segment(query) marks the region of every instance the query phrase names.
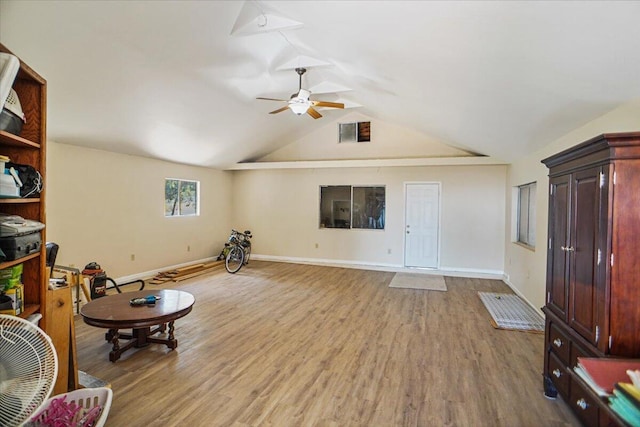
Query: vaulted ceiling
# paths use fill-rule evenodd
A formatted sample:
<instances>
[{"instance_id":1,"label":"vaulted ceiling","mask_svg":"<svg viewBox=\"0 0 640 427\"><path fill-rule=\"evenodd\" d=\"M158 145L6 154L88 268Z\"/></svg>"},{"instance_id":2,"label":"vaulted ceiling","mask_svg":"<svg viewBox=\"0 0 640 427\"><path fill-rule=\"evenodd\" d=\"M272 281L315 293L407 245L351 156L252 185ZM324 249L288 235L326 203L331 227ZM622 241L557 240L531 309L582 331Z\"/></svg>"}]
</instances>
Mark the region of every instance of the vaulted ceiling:
<instances>
[{"instance_id":1,"label":"vaulted ceiling","mask_svg":"<svg viewBox=\"0 0 640 427\"><path fill-rule=\"evenodd\" d=\"M0 1L0 40L48 80L48 136L53 141L218 168L263 157L352 112L407 128L454 147L511 162L618 106L640 96L640 2L518 2L322 1ZM303 87L316 88L314 98L343 101L354 109L320 111L325 116L318 120L285 112L274 115L267 114L282 104L254 99L259 96L287 98L297 89L298 81L292 66L313 65L305 76ZM340 88L348 91L320 93ZM293 23L294 28L276 28Z\"/></svg>"}]
</instances>

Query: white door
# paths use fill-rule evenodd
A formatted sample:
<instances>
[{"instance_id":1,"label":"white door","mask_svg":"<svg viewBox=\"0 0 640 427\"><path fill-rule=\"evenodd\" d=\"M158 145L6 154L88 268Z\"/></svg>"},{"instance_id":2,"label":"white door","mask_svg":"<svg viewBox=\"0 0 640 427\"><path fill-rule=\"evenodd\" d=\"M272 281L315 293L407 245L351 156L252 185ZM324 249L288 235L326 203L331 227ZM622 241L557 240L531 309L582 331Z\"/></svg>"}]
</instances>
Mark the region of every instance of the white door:
<instances>
[{"instance_id":1,"label":"white door","mask_svg":"<svg viewBox=\"0 0 640 427\"><path fill-rule=\"evenodd\" d=\"M440 183L406 183L405 188L405 267L438 268L439 258L439 229L440 197Z\"/></svg>"}]
</instances>

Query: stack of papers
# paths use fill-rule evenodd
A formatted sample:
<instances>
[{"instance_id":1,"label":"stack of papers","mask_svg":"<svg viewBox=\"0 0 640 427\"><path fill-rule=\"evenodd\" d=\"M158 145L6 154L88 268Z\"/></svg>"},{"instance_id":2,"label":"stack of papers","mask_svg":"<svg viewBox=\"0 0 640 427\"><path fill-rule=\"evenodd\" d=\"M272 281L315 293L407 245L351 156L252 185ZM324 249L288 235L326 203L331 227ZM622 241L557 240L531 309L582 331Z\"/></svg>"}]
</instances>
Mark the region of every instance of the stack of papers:
<instances>
[{"instance_id":1,"label":"stack of papers","mask_svg":"<svg viewBox=\"0 0 640 427\"><path fill-rule=\"evenodd\" d=\"M640 389L638 384L640 377L640 359L592 358L585 358L579 357L577 366L573 368L575 372L598 396L608 397L609 407L622 419L631 426L640 427Z\"/></svg>"},{"instance_id":2,"label":"stack of papers","mask_svg":"<svg viewBox=\"0 0 640 427\"><path fill-rule=\"evenodd\" d=\"M634 427L640 426L640 389L629 383L618 383L613 391L614 395L609 398L609 405L614 412L630 425Z\"/></svg>"},{"instance_id":3,"label":"stack of papers","mask_svg":"<svg viewBox=\"0 0 640 427\"><path fill-rule=\"evenodd\" d=\"M612 395L616 384L620 382L629 382L629 377L626 370L640 370L640 359L597 358L578 357L578 362L574 370L599 396L608 396Z\"/></svg>"}]
</instances>

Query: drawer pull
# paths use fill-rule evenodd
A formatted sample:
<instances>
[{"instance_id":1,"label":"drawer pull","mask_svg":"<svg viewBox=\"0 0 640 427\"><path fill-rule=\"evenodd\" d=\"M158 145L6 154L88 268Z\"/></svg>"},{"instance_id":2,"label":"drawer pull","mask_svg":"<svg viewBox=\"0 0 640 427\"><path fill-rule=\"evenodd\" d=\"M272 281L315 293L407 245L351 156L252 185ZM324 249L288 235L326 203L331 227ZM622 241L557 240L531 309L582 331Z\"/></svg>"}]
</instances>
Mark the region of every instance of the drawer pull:
<instances>
[{"instance_id":1,"label":"drawer pull","mask_svg":"<svg viewBox=\"0 0 640 427\"><path fill-rule=\"evenodd\" d=\"M563 343L561 339L559 338L555 338L553 342L555 346L559 348L561 347Z\"/></svg>"},{"instance_id":2,"label":"drawer pull","mask_svg":"<svg viewBox=\"0 0 640 427\"><path fill-rule=\"evenodd\" d=\"M562 377L560 376L562 375L560 370L556 368L552 371L553 375L557 377L558 378Z\"/></svg>"},{"instance_id":3,"label":"drawer pull","mask_svg":"<svg viewBox=\"0 0 640 427\"><path fill-rule=\"evenodd\" d=\"M576 401L576 405L583 410L585 410L587 409L589 405L587 403L584 398L580 398L580 399Z\"/></svg>"}]
</instances>

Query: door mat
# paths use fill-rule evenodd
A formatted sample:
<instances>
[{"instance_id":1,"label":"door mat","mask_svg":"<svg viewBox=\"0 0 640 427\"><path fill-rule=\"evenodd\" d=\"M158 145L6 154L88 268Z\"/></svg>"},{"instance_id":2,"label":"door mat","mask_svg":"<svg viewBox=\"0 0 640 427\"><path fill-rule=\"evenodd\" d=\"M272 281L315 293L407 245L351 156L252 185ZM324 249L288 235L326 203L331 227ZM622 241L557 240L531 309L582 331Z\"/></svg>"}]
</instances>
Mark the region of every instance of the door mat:
<instances>
[{"instance_id":1,"label":"door mat","mask_svg":"<svg viewBox=\"0 0 640 427\"><path fill-rule=\"evenodd\" d=\"M499 329L539 332L544 332L545 325L544 320L537 312L519 297L515 294L499 293L478 292L479 296L492 318L492 327Z\"/></svg>"},{"instance_id":2,"label":"door mat","mask_svg":"<svg viewBox=\"0 0 640 427\"><path fill-rule=\"evenodd\" d=\"M444 277L439 275L420 274L410 273L396 273L388 287L397 288L418 289L425 290L448 291L445 282Z\"/></svg>"}]
</instances>

